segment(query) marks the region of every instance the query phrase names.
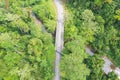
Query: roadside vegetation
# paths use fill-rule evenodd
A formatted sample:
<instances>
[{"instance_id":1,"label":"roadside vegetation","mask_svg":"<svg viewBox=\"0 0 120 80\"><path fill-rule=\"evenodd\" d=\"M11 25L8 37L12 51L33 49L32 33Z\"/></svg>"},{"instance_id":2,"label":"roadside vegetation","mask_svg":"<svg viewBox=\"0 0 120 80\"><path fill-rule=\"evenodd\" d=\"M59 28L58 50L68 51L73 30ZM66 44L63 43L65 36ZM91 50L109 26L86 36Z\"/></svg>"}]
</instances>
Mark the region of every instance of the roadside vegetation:
<instances>
[{"instance_id":1,"label":"roadside vegetation","mask_svg":"<svg viewBox=\"0 0 120 80\"><path fill-rule=\"evenodd\" d=\"M53 33L54 33L56 25L56 15L55 6L53 0L42 0L40 4L33 6L33 13L35 13L35 15L36 15L38 19L40 19L43 23L48 32Z\"/></svg>"},{"instance_id":2,"label":"roadside vegetation","mask_svg":"<svg viewBox=\"0 0 120 80\"><path fill-rule=\"evenodd\" d=\"M55 30L56 20L55 22L56 15L54 7L53 2L52 0L27 0L1 0L0 3L0 80L52 80L54 76L54 60L55 56L53 38L51 34L51 32L52 34ZM34 23L34 20L31 14L32 12L35 13L35 14L40 21L43 21L43 26L44 24L48 32L46 33L43 32L40 26L39 26ZM46 4L51 3L48 5ZM45 7L46 5L46 9ZM53 24L52 22L53 20Z\"/></svg>"},{"instance_id":3,"label":"roadside vegetation","mask_svg":"<svg viewBox=\"0 0 120 80\"><path fill-rule=\"evenodd\" d=\"M55 6L53 0L0 0L0 80L53 80L55 74L54 73L55 52L54 39L55 32L57 20L56 18L57 16ZM61 80L118 80L118 76L113 72L108 73L110 74L105 74L102 69L104 63L105 63L102 57L107 56L116 66L120 67L120 0L64 0L65 14L65 19L64 42L64 47L59 68L60 68L60 72ZM32 14L34 14L41 23L45 26L46 32L42 30L41 26L36 25ZM86 52L86 45L96 54L93 56L89 56Z\"/></svg>"},{"instance_id":4,"label":"roadside vegetation","mask_svg":"<svg viewBox=\"0 0 120 80\"><path fill-rule=\"evenodd\" d=\"M118 77L112 72L107 75L104 73L102 69L104 62L101 58L101 57L106 56L117 66L120 67L120 61L119 63L120 55L120 33L119 35L120 27L120 19L119 21L120 14L119 16L120 8L120 1L118 0L66 0L66 14L65 19L66 17L65 24L65 47L63 51L63 55L64 55L61 60L61 74L62 80L118 80ZM87 46L88 46L94 51L95 55L92 57L91 57L86 53L85 48Z\"/></svg>"}]
</instances>

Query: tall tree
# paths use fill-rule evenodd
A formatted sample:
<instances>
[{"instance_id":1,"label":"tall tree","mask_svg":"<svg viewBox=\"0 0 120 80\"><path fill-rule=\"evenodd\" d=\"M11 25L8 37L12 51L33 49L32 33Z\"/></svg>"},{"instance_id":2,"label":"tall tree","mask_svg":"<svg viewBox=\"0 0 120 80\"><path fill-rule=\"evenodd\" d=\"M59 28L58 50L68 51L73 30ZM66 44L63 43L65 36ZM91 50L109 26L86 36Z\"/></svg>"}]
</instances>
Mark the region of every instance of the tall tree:
<instances>
[{"instance_id":1,"label":"tall tree","mask_svg":"<svg viewBox=\"0 0 120 80\"><path fill-rule=\"evenodd\" d=\"M65 50L66 50L65 52L63 51L64 54L69 54L64 56L63 57L61 63L61 67L60 65L61 71L61 76L63 80L86 80L86 76L90 75L89 74L89 69L85 67L87 66L83 63L83 61L87 56L86 52L85 54L83 47L84 49L84 41L82 41L81 37L77 37L77 39L70 42L66 43L65 48L66 46Z\"/></svg>"}]
</instances>

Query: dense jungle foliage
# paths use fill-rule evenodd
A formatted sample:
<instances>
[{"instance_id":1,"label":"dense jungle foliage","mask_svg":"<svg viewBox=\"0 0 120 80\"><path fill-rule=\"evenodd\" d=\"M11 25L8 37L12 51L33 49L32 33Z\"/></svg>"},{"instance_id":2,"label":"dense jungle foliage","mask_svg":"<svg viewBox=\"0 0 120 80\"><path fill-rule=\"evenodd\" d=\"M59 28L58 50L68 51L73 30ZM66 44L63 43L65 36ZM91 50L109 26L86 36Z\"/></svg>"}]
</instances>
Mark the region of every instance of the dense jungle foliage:
<instances>
[{"instance_id":1,"label":"dense jungle foliage","mask_svg":"<svg viewBox=\"0 0 120 80\"><path fill-rule=\"evenodd\" d=\"M54 38L57 20L56 8L53 0L0 0L0 80L53 80L54 76L55 49L54 42ZM119 34L120 28L120 0L62 0L64 5L65 13L65 18L64 43L64 47L63 52L61 57L60 68L60 72L61 80L118 80L118 76L113 72L108 73L110 74L105 74L102 69L105 62L102 57L106 56L118 67L120 67L120 32ZM89 46L95 54L94 56L89 56L86 52L86 46ZM39 21L44 25L46 31L44 32L42 29L42 25L37 25L34 18L36 16Z\"/></svg>"},{"instance_id":2,"label":"dense jungle foliage","mask_svg":"<svg viewBox=\"0 0 120 80\"><path fill-rule=\"evenodd\" d=\"M65 47L63 51L63 55L64 55L61 60L61 74L62 80L118 80L118 77L112 72L107 75L103 72L102 68L104 63L104 60L100 57L107 56L116 66L120 67L120 32L119 34L120 28L120 0L66 0L64 1L65 5L66 12L65 21ZM87 46L88 46L92 49L95 54L93 57L92 55L92 57L87 54L85 48Z\"/></svg>"},{"instance_id":3,"label":"dense jungle foliage","mask_svg":"<svg viewBox=\"0 0 120 80\"><path fill-rule=\"evenodd\" d=\"M56 14L55 7L52 0L0 0L0 80L52 80L54 76L54 60L55 56L54 47L53 41L54 42L52 35L54 32L56 24L55 17L56 19ZM34 17L33 19L32 13L34 13L40 21L42 21L46 28L47 32L43 32L41 28L41 26L35 24ZM46 4L50 3L49 4L49 5Z\"/></svg>"}]
</instances>

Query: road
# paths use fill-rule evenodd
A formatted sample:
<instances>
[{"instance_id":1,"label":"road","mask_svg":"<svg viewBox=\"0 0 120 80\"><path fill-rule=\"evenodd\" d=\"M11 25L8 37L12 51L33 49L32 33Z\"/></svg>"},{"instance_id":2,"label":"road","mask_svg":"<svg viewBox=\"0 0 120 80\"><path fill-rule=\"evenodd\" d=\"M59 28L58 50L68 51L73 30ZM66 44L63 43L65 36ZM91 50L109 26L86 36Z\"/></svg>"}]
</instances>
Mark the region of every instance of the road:
<instances>
[{"instance_id":1,"label":"road","mask_svg":"<svg viewBox=\"0 0 120 80\"><path fill-rule=\"evenodd\" d=\"M54 80L60 80L60 72L59 67L61 55L61 52L63 48L64 42L64 9L62 3L62 1L60 0L54 0L57 12L57 22L56 33L55 46L56 55L55 64L55 75Z\"/></svg>"}]
</instances>

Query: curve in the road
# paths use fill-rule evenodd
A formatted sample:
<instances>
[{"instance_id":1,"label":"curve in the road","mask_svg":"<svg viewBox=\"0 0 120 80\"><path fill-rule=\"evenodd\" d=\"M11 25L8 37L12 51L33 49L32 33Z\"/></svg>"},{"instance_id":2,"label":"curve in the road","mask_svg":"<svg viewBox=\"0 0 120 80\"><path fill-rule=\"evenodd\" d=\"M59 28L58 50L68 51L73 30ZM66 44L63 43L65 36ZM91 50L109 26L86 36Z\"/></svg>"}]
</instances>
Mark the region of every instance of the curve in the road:
<instances>
[{"instance_id":1,"label":"curve in the road","mask_svg":"<svg viewBox=\"0 0 120 80\"><path fill-rule=\"evenodd\" d=\"M55 64L55 75L54 80L60 80L60 74L59 65L62 51L64 43L64 9L62 3L62 1L60 0L54 0L55 6L56 6L57 14L57 22L56 33L55 46L56 55Z\"/></svg>"}]
</instances>

